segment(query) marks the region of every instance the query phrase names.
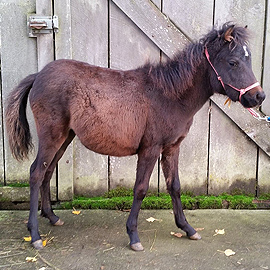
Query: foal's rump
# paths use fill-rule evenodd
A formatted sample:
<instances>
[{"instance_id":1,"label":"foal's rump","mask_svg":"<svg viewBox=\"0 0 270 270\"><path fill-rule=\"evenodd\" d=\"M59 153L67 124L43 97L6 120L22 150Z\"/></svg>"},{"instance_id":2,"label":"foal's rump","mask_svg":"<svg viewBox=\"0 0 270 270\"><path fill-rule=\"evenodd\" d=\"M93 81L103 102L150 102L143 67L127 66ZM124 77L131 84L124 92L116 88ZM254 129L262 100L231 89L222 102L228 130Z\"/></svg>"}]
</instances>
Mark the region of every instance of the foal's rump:
<instances>
[{"instance_id":1,"label":"foal's rump","mask_svg":"<svg viewBox=\"0 0 270 270\"><path fill-rule=\"evenodd\" d=\"M143 136L147 117L147 102L140 87L140 78L136 71L118 71L89 65L81 62L70 60L58 60L47 65L38 75L32 89L29 97L31 106L36 122L38 134L41 129L44 133L46 128L53 137L63 134L67 135L69 130L72 129L86 147L98 153L119 156L131 155L136 153L139 147L140 142Z\"/></svg>"}]
</instances>

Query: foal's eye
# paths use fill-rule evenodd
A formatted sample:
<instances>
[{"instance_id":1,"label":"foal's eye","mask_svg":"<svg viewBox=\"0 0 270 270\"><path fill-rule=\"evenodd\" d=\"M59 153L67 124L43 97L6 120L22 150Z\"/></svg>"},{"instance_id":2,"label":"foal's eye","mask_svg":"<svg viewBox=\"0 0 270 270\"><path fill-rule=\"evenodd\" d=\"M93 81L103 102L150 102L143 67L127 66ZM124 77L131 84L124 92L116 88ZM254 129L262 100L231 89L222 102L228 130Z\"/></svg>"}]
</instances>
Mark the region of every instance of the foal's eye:
<instances>
[{"instance_id":1,"label":"foal's eye","mask_svg":"<svg viewBox=\"0 0 270 270\"><path fill-rule=\"evenodd\" d=\"M233 67L237 67L238 65L238 63L236 61L230 60L229 63L230 66Z\"/></svg>"}]
</instances>

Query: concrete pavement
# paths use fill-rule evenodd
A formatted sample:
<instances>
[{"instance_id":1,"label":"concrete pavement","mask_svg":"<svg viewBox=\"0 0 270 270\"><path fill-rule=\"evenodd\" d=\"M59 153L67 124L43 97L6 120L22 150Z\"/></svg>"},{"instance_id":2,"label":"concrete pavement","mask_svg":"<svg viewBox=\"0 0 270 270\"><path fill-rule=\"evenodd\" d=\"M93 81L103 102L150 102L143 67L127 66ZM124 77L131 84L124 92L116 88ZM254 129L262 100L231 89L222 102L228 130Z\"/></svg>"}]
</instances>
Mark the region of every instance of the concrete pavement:
<instances>
[{"instance_id":1,"label":"concrete pavement","mask_svg":"<svg viewBox=\"0 0 270 270\"><path fill-rule=\"evenodd\" d=\"M49 270L53 269L84 270L93 269L98 270L141 269L181 269L190 270L203 269L211 270L254 269L259 270L270 269L270 210L194 210L185 212L189 223L195 228L204 228L200 233L203 240L193 241L184 236L180 238L170 234L181 232L175 225L173 216L170 210L144 210L140 212L139 221L139 229L141 241L145 249L143 252L135 252L129 249L128 242L128 237L125 230L125 223L129 213L117 211L99 210L82 210L79 215L72 214L70 210L60 210L56 212L65 223L62 227L52 227L45 218L39 217L40 231L49 241L45 249L37 253L28 242L23 241L23 237L28 235L25 222L28 216L28 211L0 211L0 269L6 269ZM224 251L230 249L236 253L231 256L225 256ZM26 257L36 257L36 262L26 262ZM216 230L224 229L225 234L214 235ZM157 219L153 222L146 221L150 217Z\"/></svg>"}]
</instances>

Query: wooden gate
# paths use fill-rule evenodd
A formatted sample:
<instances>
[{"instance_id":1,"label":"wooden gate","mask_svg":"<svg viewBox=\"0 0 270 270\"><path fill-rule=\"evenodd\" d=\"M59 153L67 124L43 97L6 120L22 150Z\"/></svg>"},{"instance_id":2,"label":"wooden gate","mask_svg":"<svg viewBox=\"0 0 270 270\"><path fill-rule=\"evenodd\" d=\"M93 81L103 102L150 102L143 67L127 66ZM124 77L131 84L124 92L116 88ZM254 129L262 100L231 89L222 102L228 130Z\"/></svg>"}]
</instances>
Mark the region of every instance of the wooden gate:
<instances>
[{"instance_id":1,"label":"wooden gate","mask_svg":"<svg viewBox=\"0 0 270 270\"><path fill-rule=\"evenodd\" d=\"M147 61L158 62L172 56L180 49L193 40L197 40L209 31L213 25L220 25L227 21L234 21L241 25L247 25L253 33L250 46L253 54L253 68L258 79L262 84L266 93L270 95L270 79L267 75L270 70L270 63L266 61L270 55L270 20L269 15L270 9L268 1L260 0L237 1L203 0L190 1L186 0L67 0L31 0L27 1L11 0L2 0L0 4L1 16L1 41L0 45L1 59L2 92L1 112L4 112L5 99L14 86L27 75L38 71L47 63L56 59L67 58L84 61L95 65L126 70L142 65ZM269 125L264 122L259 122L251 116L238 104L233 104L230 109L224 105L224 96L215 96L197 113L189 135L182 144L179 163L182 189L197 194L216 194L241 190L247 193L257 194L270 191L270 184L268 177L270 170L269 156L270 150L270 138ZM60 161L52 181L53 199L70 200L74 194L85 195L95 195L119 186L133 187L136 169L136 157L117 158L99 155L85 149L76 138ZM36 153L23 163L18 163L12 158L9 150L2 115L0 138L0 180L3 185L28 180L30 164ZM58 33L42 34L35 38L29 38L26 25L28 15L33 14L50 16L57 15L59 20L59 28ZM164 180L158 163L152 175L150 187L154 190L165 191ZM263 112L270 114L270 98L267 98L262 107ZM33 118L29 109L29 116L32 133L36 139Z\"/></svg>"}]
</instances>

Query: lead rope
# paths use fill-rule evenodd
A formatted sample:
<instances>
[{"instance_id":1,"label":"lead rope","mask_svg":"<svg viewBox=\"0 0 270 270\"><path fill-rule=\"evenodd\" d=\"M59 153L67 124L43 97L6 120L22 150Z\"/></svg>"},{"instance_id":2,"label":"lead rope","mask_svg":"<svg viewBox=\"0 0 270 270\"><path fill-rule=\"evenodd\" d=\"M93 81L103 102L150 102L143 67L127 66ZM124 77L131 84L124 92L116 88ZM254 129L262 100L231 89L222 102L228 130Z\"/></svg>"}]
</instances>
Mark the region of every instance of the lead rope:
<instances>
[{"instance_id":1,"label":"lead rope","mask_svg":"<svg viewBox=\"0 0 270 270\"><path fill-rule=\"evenodd\" d=\"M265 121L269 123L270 121L270 116L262 116L253 109L251 108L247 108L247 109L252 116L256 119L260 121ZM205 49L205 54L208 61L210 65L216 74L217 78L220 82L222 86L224 89L225 91L225 85L221 77L213 65L210 60L210 57L206 46ZM247 92L248 91L259 85L260 85L258 81L250 86L244 89L239 89L229 84L229 86L236 90L240 92L239 98L239 102L241 100L241 96ZM227 103L226 101L225 104Z\"/></svg>"},{"instance_id":2,"label":"lead rope","mask_svg":"<svg viewBox=\"0 0 270 270\"><path fill-rule=\"evenodd\" d=\"M251 108L247 108L247 109L254 118L260 121L265 121L269 123L270 121L270 116L262 116L254 110Z\"/></svg>"}]
</instances>

